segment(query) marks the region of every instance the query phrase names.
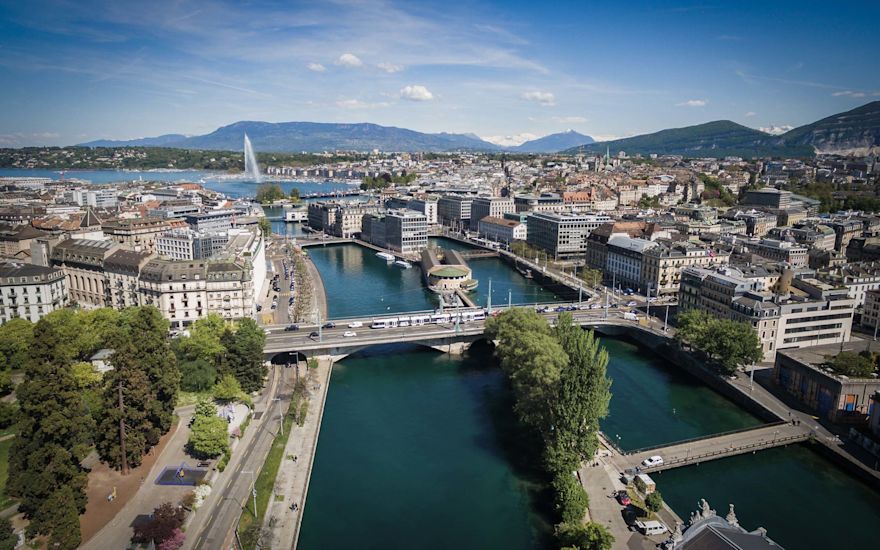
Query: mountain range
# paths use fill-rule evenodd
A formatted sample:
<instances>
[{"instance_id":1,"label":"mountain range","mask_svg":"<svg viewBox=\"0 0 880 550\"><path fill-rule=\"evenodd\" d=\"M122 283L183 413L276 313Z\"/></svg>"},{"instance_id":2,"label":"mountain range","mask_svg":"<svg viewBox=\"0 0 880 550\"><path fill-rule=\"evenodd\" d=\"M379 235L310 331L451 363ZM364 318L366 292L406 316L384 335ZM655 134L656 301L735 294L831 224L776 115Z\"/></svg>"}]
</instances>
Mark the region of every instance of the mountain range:
<instances>
[{"instance_id":1,"label":"mountain range","mask_svg":"<svg viewBox=\"0 0 880 550\"><path fill-rule=\"evenodd\" d=\"M624 151L628 154L668 154L695 157L714 157L719 158L727 156L756 157L770 156L789 157L811 156L817 153L860 154L880 153L880 101L875 101L849 111L833 115L810 124L795 128L781 134L771 134L743 126L728 120L715 121L693 126L666 130L612 141L587 143L565 150L564 153L599 153Z\"/></svg>"},{"instance_id":2,"label":"mountain range","mask_svg":"<svg viewBox=\"0 0 880 550\"><path fill-rule=\"evenodd\" d=\"M220 128L208 134L196 136L173 134L125 141L101 140L80 144L89 147L111 147L134 146L163 147L211 150L238 150L242 148L243 134L247 133L256 151L261 152L316 152L337 150L368 151L375 149L387 151L420 151L433 152L456 151L503 151L537 153L551 153L584 143L593 143L591 137L571 131L550 135L512 147L502 147L483 140L474 134L424 133L402 128L389 127L366 123L350 124L299 122L274 123L250 121L240 121Z\"/></svg>"},{"instance_id":3,"label":"mountain range","mask_svg":"<svg viewBox=\"0 0 880 550\"><path fill-rule=\"evenodd\" d=\"M351 124L300 122L273 123L252 121L240 121L220 128L208 134L195 136L172 134L126 141L101 140L80 144L93 147L146 146L209 150L241 150L245 132L250 138L257 152L315 152L339 150L356 151L421 151L428 152L473 151L523 153L599 153L624 151L630 154L671 154L695 157L723 157L727 156L758 157L768 156L801 157L821 153L861 154L880 153L880 100L862 106L777 135L766 133L726 120L722 120L610 141L596 142L590 137L571 130L538 138L513 147L503 147L486 141L473 134L425 133L407 129L366 123Z\"/></svg>"}]
</instances>

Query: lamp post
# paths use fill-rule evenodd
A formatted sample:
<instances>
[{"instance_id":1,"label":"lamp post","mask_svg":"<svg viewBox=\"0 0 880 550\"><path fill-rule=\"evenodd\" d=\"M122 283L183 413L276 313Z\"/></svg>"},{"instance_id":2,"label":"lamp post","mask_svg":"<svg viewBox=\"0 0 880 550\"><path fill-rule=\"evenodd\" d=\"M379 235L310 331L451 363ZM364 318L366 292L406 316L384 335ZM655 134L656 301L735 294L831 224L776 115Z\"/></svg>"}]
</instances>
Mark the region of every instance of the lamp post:
<instances>
[{"instance_id":1,"label":"lamp post","mask_svg":"<svg viewBox=\"0 0 880 550\"><path fill-rule=\"evenodd\" d=\"M257 518L257 504L256 500L257 496L255 481L255 471L242 471L241 474L250 474L252 478L252 486L253 508L253 514L254 518Z\"/></svg>"}]
</instances>

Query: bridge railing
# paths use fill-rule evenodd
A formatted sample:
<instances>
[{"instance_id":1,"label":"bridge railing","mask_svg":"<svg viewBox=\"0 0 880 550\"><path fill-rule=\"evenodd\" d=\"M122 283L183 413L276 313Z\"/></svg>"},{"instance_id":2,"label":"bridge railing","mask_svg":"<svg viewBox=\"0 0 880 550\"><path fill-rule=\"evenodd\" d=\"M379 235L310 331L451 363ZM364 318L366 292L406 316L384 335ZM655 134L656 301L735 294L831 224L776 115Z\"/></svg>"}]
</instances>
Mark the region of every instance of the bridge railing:
<instances>
[{"instance_id":1,"label":"bridge railing","mask_svg":"<svg viewBox=\"0 0 880 550\"><path fill-rule=\"evenodd\" d=\"M708 459L719 458L754 451L772 448L787 444L808 440L809 434L805 433L782 437L776 437L771 440L764 440L743 445L735 445L714 451L691 455L681 458L677 457L668 460L664 459L664 464L654 467L640 467L640 471L647 472L658 471L681 465L704 461Z\"/></svg>"},{"instance_id":2,"label":"bridge railing","mask_svg":"<svg viewBox=\"0 0 880 550\"><path fill-rule=\"evenodd\" d=\"M731 435L753 431L788 424L786 421L777 421L770 423L762 424L757 426L747 427L709 435L680 440L672 442L639 448L621 453L627 455L634 455L653 450L672 447L689 443L705 441Z\"/></svg>"}]
</instances>

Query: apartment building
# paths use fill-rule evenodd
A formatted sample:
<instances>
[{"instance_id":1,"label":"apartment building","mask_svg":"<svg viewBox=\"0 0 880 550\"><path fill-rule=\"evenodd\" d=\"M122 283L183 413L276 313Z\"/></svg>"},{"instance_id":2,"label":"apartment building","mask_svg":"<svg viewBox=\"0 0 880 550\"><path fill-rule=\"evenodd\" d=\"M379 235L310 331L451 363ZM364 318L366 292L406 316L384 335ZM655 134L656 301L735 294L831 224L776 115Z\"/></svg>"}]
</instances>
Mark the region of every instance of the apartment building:
<instances>
[{"instance_id":1,"label":"apartment building","mask_svg":"<svg viewBox=\"0 0 880 550\"><path fill-rule=\"evenodd\" d=\"M183 218L190 227L195 231L209 233L225 232L232 228L236 216L241 214L233 209L222 209L183 215Z\"/></svg>"},{"instance_id":2,"label":"apartment building","mask_svg":"<svg viewBox=\"0 0 880 550\"><path fill-rule=\"evenodd\" d=\"M479 223L484 217L503 218L504 213L511 213L516 211L513 198L490 197L475 197L472 202L471 207L470 228L475 231L479 229Z\"/></svg>"},{"instance_id":3,"label":"apartment building","mask_svg":"<svg viewBox=\"0 0 880 550\"><path fill-rule=\"evenodd\" d=\"M539 212L533 214L529 217L527 237L528 244L544 250L556 259L569 258L582 255L586 252L586 242L590 232L602 225L611 221L610 217L603 215L593 215L574 213Z\"/></svg>"},{"instance_id":4,"label":"apartment building","mask_svg":"<svg viewBox=\"0 0 880 550\"><path fill-rule=\"evenodd\" d=\"M829 284L846 287L850 297L855 299L856 309L866 304L868 291L880 289L880 261L869 262L851 263L843 265L821 269L817 273L817 278Z\"/></svg>"},{"instance_id":5,"label":"apartment building","mask_svg":"<svg viewBox=\"0 0 880 550\"><path fill-rule=\"evenodd\" d=\"M23 318L35 324L45 315L65 306L68 299L67 288L64 273L59 269L12 261L1 261L0 266L0 325L16 318Z\"/></svg>"},{"instance_id":6,"label":"apartment building","mask_svg":"<svg viewBox=\"0 0 880 550\"><path fill-rule=\"evenodd\" d=\"M65 276L70 300L87 309L93 309L110 305L110 295L104 271L105 260L112 254L122 247L110 240L70 239L59 243L52 250L50 260L51 267L62 269Z\"/></svg>"},{"instance_id":7,"label":"apartment building","mask_svg":"<svg viewBox=\"0 0 880 550\"><path fill-rule=\"evenodd\" d=\"M412 210L404 209L388 211L385 216L385 236L386 248L408 255L417 254L428 246L427 219L425 215Z\"/></svg>"},{"instance_id":8,"label":"apartment building","mask_svg":"<svg viewBox=\"0 0 880 550\"><path fill-rule=\"evenodd\" d=\"M155 252L156 248L155 242L157 237L171 230L186 227L186 222L178 219L147 218L143 218L110 220L102 224L102 229L105 235L114 242L130 249L138 251Z\"/></svg>"},{"instance_id":9,"label":"apartment building","mask_svg":"<svg viewBox=\"0 0 880 550\"><path fill-rule=\"evenodd\" d=\"M642 256L641 279L640 286L644 289L651 289L653 295L670 295L678 293L681 277L681 271L687 267L707 267L726 264L730 259L730 252L703 246L689 242L670 242L646 249Z\"/></svg>"},{"instance_id":10,"label":"apartment building","mask_svg":"<svg viewBox=\"0 0 880 550\"><path fill-rule=\"evenodd\" d=\"M124 249L118 249L107 257L103 263L103 267L109 300L105 305L118 309L140 305L140 288L139 279L142 268L155 256L148 252L135 251Z\"/></svg>"},{"instance_id":11,"label":"apartment building","mask_svg":"<svg viewBox=\"0 0 880 550\"><path fill-rule=\"evenodd\" d=\"M568 207L561 196L555 193L543 193L540 195L518 195L514 197L515 211L518 212L551 213L556 212L562 212L568 209Z\"/></svg>"}]
</instances>

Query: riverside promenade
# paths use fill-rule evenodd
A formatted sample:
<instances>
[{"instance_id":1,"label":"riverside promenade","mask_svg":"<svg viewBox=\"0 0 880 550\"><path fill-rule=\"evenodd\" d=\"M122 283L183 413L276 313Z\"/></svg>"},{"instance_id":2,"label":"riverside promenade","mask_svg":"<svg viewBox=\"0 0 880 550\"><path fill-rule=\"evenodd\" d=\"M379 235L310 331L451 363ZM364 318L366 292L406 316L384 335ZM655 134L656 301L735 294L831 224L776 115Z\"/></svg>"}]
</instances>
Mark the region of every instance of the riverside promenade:
<instances>
[{"instance_id":1,"label":"riverside promenade","mask_svg":"<svg viewBox=\"0 0 880 550\"><path fill-rule=\"evenodd\" d=\"M308 487L314 462L323 414L333 364L328 358L321 358L316 369L305 369L299 376L308 376L307 389L309 395L307 415L303 427L293 423L284 453L284 457L273 487L273 494L264 516L263 529L268 548L296 548L307 497ZM289 508L295 503L299 509L294 511Z\"/></svg>"}]
</instances>

